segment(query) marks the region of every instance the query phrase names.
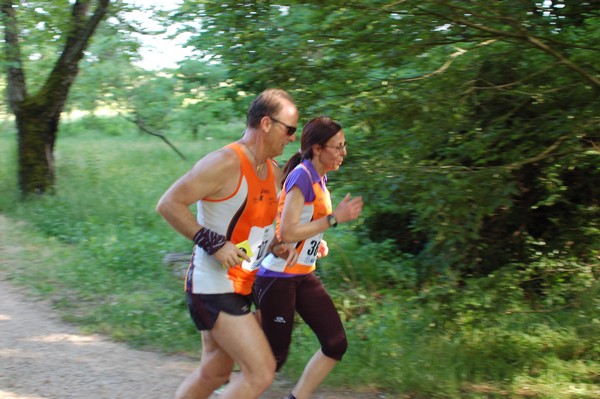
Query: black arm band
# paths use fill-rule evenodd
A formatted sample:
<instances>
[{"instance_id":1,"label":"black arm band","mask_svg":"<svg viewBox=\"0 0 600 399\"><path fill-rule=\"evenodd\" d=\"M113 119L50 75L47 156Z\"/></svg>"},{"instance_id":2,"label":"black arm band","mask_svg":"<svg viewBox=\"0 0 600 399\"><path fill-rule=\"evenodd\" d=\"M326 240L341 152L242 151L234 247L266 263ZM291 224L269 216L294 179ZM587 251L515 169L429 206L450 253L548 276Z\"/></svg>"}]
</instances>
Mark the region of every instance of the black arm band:
<instances>
[{"instance_id":1,"label":"black arm band","mask_svg":"<svg viewBox=\"0 0 600 399\"><path fill-rule=\"evenodd\" d=\"M226 237L211 230L203 227L195 234L193 238L193 242L201 248L205 250L209 255L212 255L225 245L226 241L227 243Z\"/></svg>"}]
</instances>

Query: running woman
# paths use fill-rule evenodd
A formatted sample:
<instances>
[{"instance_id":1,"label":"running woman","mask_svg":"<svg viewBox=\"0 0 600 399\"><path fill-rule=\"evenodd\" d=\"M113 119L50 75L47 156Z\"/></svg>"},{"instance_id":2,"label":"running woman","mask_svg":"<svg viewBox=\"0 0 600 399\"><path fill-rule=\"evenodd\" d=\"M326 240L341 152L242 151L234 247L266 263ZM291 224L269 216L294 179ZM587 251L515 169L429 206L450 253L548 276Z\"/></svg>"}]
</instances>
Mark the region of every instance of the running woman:
<instances>
[{"instance_id":1,"label":"running woman","mask_svg":"<svg viewBox=\"0 0 600 399\"><path fill-rule=\"evenodd\" d=\"M316 335L321 345L306 366L303 374L287 398L307 399L316 388L342 358L347 348L346 334L337 311L329 295L315 273L317 259L328 254L327 243L322 239L324 231L355 219L360 215L363 205L362 197L352 197L348 194L333 211L327 184L327 173L338 170L347 154L344 132L338 123L327 117L317 117L306 124L302 132L301 149L284 165L283 174L284 187L280 196L276 232L279 241L293 244L298 254L298 260L295 264L270 252L262 261L255 283L262 325L275 356L278 371L286 360L290 346L295 312L299 314Z\"/></svg>"}]
</instances>

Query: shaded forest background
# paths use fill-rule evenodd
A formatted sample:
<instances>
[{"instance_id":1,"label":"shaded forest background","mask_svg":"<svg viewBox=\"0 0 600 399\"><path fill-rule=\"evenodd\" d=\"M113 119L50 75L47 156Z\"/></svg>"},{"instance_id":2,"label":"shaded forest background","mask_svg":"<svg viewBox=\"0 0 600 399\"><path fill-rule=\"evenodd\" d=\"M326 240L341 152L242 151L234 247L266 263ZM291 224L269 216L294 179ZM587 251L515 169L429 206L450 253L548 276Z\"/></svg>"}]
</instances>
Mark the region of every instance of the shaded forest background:
<instances>
[{"instance_id":1,"label":"shaded forest background","mask_svg":"<svg viewBox=\"0 0 600 399\"><path fill-rule=\"evenodd\" d=\"M214 125L238 126L252 97L267 87L283 87L293 95L301 112L301 122L322 113L341 121L349 141L348 159L341 171L330 177L334 193L361 193L367 206L361 222L336 234L338 254L323 262L322 277L333 287L356 337L383 337L375 365L397 362L411 347L410 338L424 334L433 341L443 339L473 351L461 370L477 370L483 360L477 354L502 359L500 369L516 368L520 372L454 375L462 383L491 379L503 387L515 387L517 375L535 379L557 359L587 367L599 364L600 349L594 337L600 336L599 256L600 140L600 3L596 1L404 1L270 1L223 2L183 1L174 11L156 11L153 20L186 34L194 55L171 69L148 71L138 67L141 25L134 21L136 6L120 1L72 2L72 11L55 1L2 2L7 99L3 104L5 134L16 134L18 157L14 158L18 184L0 209L9 213L47 197L60 196L54 157L55 141L92 131L119 138L126 129L161 135L171 143L206 143L215 136ZM375 386L431 396L427 383L398 369L398 379L378 377ZM103 13L88 40L77 48L81 57L71 58L65 73L56 67L70 54L70 40L84 32L100 9ZM535 339L547 340L555 332L563 338L545 348L553 355L541 359L528 353L525 342ZM576 383L596 385L600 380L597 372L564 372ZM12 121L25 111L22 120L35 122L32 127ZM443 398L458 394L446 386ZM165 146L164 151L179 161L178 155Z\"/></svg>"}]
</instances>

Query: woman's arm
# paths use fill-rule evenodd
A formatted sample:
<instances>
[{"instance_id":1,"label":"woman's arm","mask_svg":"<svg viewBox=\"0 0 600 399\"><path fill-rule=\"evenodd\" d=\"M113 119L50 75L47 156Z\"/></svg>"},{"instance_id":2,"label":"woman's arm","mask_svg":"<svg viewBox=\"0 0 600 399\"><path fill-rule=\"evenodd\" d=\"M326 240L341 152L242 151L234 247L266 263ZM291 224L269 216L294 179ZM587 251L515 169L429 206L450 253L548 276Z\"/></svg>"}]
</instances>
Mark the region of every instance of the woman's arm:
<instances>
[{"instance_id":1,"label":"woman's arm","mask_svg":"<svg viewBox=\"0 0 600 399\"><path fill-rule=\"evenodd\" d=\"M301 214L304 204L304 197L299 187L293 187L287 194L281 217L279 229L281 240L287 242L298 242L304 240L328 229L330 226L327 216L307 223L299 223ZM348 193L332 213L338 223L344 223L358 218L362 210L363 202L361 196L352 198Z\"/></svg>"}]
</instances>

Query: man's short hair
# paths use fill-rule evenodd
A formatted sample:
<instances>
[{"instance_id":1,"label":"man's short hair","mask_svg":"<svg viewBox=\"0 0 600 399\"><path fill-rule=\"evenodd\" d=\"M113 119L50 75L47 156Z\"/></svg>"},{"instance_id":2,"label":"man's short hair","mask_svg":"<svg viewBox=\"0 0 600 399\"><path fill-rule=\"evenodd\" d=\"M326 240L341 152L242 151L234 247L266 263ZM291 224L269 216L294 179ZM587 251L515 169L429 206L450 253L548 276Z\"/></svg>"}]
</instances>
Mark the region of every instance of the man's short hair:
<instances>
[{"instance_id":1,"label":"man's short hair","mask_svg":"<svg viewBox=\"0 0 600 399\"><path fill-rule=\"evenodd\" d=\"M266 89L252 101L249 107L247 115L247 126L253 128L258 127L263 116L274 116L278 114L282 107L283 100L295 105L293 99L286 91L279 89Z\"/></svg>"}]
</instances>

